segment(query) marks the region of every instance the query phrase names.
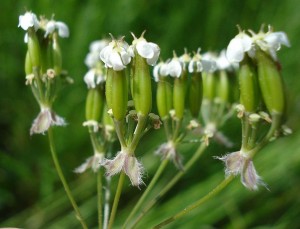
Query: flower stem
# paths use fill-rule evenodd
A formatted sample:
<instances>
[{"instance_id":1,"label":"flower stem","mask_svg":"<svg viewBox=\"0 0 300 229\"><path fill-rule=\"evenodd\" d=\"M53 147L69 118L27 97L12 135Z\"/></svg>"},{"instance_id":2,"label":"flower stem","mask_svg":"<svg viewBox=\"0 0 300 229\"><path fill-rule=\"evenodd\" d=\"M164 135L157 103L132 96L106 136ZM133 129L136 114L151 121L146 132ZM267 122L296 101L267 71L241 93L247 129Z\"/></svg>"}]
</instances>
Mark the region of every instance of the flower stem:
<instances>
[{"instance_id":1,"label":"flower stem","mask_svg":"<svg viewBox=\"0 0 300 229\"><path fill-rule=\"evenodd\" d=\"M141 211L141 212L138 217L134 222L132 226L133 229L137 224L143 217L158 201L158 200L166 194L181 178L194 164L200 157L206 148L208 146L204 143L206 142L202 142L200 146L198 148L196 152L193 156L185 165L183 170L178 171L177 175L157 194Z\"/></svg>"},{"instance_id":2,"label":"flower stem","mask_svg":"<svg viewBox=\"0 0 300 229\"><path fill-rule=\"evenodd\" d=\"M102 223L102 173L100 169L98 169L97 174L97 197L98 213L98 228L101 229L102 229L103 224Z\"/></svg>"},{"instance_id":3,"label":"flower stem","mask_svg":"<svg viewBox=\"0 0 300 229\"><path fill-rule=\"evenodd\" d=\"M180 218L189 213L194 209L197 208L216 195L221 191L233 180L234 176L232 175L230 176L229 176L218 185L211 191L206 195L194 203L185 208L184 209L173 216L165 220L159 224L154 227L154 229L158 229L163 227L167 225Z\"/></svg>"},{"instance_id":4,"label":"flower stem","mask_svg":"<svg viewBox=\"0 0 300 229\"><path fill-rule=\"evenodd\" d=\"M126 227L130 220L135 214L137 211L141 206L145 199L148 195L149 193L157 182L160 176L165 169L169 161L169 159L167 158L163 160L156 172L149 185L142 195L133 209L130 213L125 222L122 228L126 228Z\"/></svg>"},{"instance_id":5,"label":"flower stem","mask_svg":"<svg viewBox=\"0 0 300 229\"><path fill-rule=\"evenodd\" d=\"M76 217L79 221L80 222L83 229L87 229L88 228L79 210L78 206L75 201L69 187L63 174L61 168L60 164L58 160L55 147L53 134L52 129L52 127L51 126L48 130L48 136L51 153L53 161L59 177L61 181L67 195L73 207L76 214Z\"/></svg>"},{"instance_id":6,"label":"flower stem","mask_svg":"<svg viewBox=\"0 0 300 229\"><path fill-rule=\"evenodd\" d=\"M112 208L112 210L110 216L108 227L108 229L112 229L112 228L114 221L118 205L122 190L125 177L125 173L123 172L121 172L119 179L119 180L115 196L114 201Z\"/></svg>"}]
</instances>

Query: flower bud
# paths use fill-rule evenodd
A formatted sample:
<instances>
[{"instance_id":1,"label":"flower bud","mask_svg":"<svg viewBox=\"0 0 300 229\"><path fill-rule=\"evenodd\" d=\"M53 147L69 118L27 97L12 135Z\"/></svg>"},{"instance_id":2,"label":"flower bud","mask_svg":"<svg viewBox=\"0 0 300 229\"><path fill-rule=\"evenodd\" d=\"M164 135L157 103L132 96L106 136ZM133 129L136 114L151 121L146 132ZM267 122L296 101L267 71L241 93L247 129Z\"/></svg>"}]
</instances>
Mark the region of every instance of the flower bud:
<instances>
[{"instance_id":1,"label":"flower bud","mask_svg":"<svg viewBox=\"0 0 300 229\"><path fill-rule=\"evenodd\" d=\"M97 121L101 120L101 116L103 111L104 103L105 97L104 99L104 94L100 87L95 87L97 88L89 89L87 96L86 103L86 120L93 120Z\"/></svg>"},{"instance_id":2,"label":"flower bud","mask_svg":"<svg viewBox=\"0 0 300 229\"><path fill-rule=\"evenodd\" d=\"M151 79L149 67L145 59L139 55L137 53L135 56L133 75L133 99L135 104L135 108L138 113L143 115L145 116L151 111L152 103L152 96Z\"/></svg>"},{"instance_id":3,"label":"flower bud","mask_svg":"<svg viewBox=\"0 0 300 229\"><path fill-rule=\"evenodd\" d=\"M241 103L244 107L246 112L254 112L257 110L259 101L259 91L256 73L252 67L247 63L246 62L242 62L240 66L239 72L238 74L240 89L240 101Z\"/></svg>"},{"instance_id":4,"label":"flower bud","mask_svg":"<svg viewBox=\"0 0 300 229\"><path fill-rule=\"evenodd\" d=\"M203 76L203 97L208 100L213 101L214 98L216 93L216 78L214 74L209 72L207 73L204 72L202 76Z\"/></svg>"},{"instance_id":5,"label":"flower bud","mask_svg":"<svg viewBox=\"0 0 300 229\"><path fill-rule=\"evenodd\" d=\"M125 118L127 110L128 94L128 85L124 70L118 71L113 70L112 68L108 68L107 71L106 92L106 98L109 110L110 109L112 109L113 115L115 119L120 121L121 120Z\"/></svg>"},{"instance_id":6,"label":"flower bud","mask_svg":"<svg viewBox=\"0 0 300 229\"><path fill-rule=\"evenodd\" d=\"M32 64L30 57L29 52L27 51L25 59L25 72L26 76L31 74L33 73Z\"/></svg>"},{"instance_id":7,"label":"flower bud","mask_svg":"<svg viewBox=\"0 0 300 229\"><path fill-rule=\"evenodd\" d=\"M229 81L228 76L226 72L227 71L221 70L223 71L220 71L219 79L217 87L217 96L222 102L227 103L229 100Z\"/></svg>"},{"instance_id":8,"label":"flower bud","mask_svg":"<svg viewBox=\"0 0 300 229\"><path fill-rule=\"evenodd\" d=\"M261 51L256 51L256 57L258 64L258 75L259 83L263 99L266 106L268 110L271 114L275 112L276 113L283 114L285 107L285 99L283 83L280 73L276 64L268 55Z\"/></svg>"},{"instance_id":9,"label":"flower bud","mask_svg":"<svg viewBox=\"0 0 300 229\"><path fill-rule=\"evenodd\" d=\"M162 77L162 79L160 79L157 85L157 92L156 97L158 112L161 118L164 119L169 116L169 112L173 107L173 90L171 82L171 80L167 78L169 77Z\"/></svg>"},{"instance_id":10,"label":"flower bud","mask_svg":"<svg viewBox=\"0 0 300 229\"><path fill-rule=\"evenodd\" d=\"M203 94L203 87L202 76L200 72L194 72L191 77L191 80L189 90L189 108L191 113L194 118L197 118L199 114L201 106Z\"/></svg>"},{"instance_id":11,"label":"flower bud","mask_svg":"<svg viewBox=\"0 0 300 229\"><path fill-rule=\"evenodd\" d=\"M187 83L187 73L186 71L182 71L182 73L180 77L174 79L173 98L173 102L175 113L175 117L179 119L182 119L183 117L185 106L186 87Z\"/></svg>"},{"instance_id":12,"label":"flower bud","mask_svg":"<svg viewBox=\"0 0 300 229\"><path fill-rule=\"evenodd\" d=\"M40 65L40 47L38 39L36 33L33 28L29 28L28 31L28 40L27 44L28 46L28 50L31 61L33 67L39 67Z\"/></svg>"},{"instance_id":13,"label":"flower bud","mask_svg":"<svg viewBox=\"0 0 300 229\"><path fill-rule=\"evenodd\" d=\"M57 33L53 34L52 52L53 69L54 69L56 74L59 75L60 75L62 68L62 59L60 47L58 42Z\"/></svg>"}]
</instances>

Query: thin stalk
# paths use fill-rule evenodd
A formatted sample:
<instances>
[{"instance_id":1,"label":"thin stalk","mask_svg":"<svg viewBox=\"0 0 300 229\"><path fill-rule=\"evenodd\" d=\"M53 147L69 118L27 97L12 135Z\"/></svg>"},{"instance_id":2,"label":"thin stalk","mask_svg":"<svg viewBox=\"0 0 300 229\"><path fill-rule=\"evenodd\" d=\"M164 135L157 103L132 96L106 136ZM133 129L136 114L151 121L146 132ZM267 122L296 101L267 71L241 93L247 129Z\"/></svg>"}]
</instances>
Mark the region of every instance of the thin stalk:
<instances>
[{"instance_id":1,"label":"thin stalk","mask_svg":"<svg viewBox=\"0 0 300 229\"><path fill-rule=\"evenodd\" d=\"M245 151L247 151L248 147L248 142L250 131L251 131L249 121L249 116L246 112L246 115L245 113L242 119L242 149Z\"/></svg>"},{"instance_id":2,"label":"thin stalk","mask_svg":"<svg viewBox=\"0 0 300 229\"><path fill-rule=\"evenodd\" d=\"M167 158L163 160L156 172L150 183L147 188L142 195L127 218L122 228L126 228L127 224L129 223L131 219L135 214L137 211L141 206L145 199L148 195L151 190L152 190L154 186L157 182L159 178L165 169L169 161L169 158Z\"/></svg>"},{"instance_id":3,"label":"thin stalk","mask_svg":"<svg viewBox=\"0 0 300 229\"><path fill-rule=\"evenodd\" d=\"M98 216L98 228L101 229L103 228L102 215L102 173L100 169L97 172L97 200Z\"/></svg>"},{"instance_id":4,"label":"thin stalk","mask_svg":"<svg viewBox=\"0 0 300 229\"><path fill-rule=\"evenodd\" d=\"M108 229L112 229L112 228L114 221L117 209L121 194L123 186L123 185L125 178L125 173L123 172L121 172L119 179L119 180L115 196L114 201L111 212L108 227Z\"/></svg>"},{"instance_id":5,"label":"thin stalk","mask_svg":"<svg viewBox=\"0 0 300 229\"><path fill-rule=\"evenodd\" d=\"M110 203L109 205L110 199L110 188L111 178L110 176L106 176L106 180L105 195L104 213L103 225L103 229L107 229L108 227L109 212L110 208Z\"/></svg>"},{"instance_id":6,"label":"thin stalk","mask_svg":"<svg viewBox=\"0 0 300 229\"><path fill-rule=\"evenodd\" d=\"M137 146L142 135L142 131L143 131L147 120L147 116L139 115L138 116L138 123L134 132L133 140L132 141L130 145L130 148L132 152L134 152Z\"/></svg>"},{"instance_id":7,"label":"thin stalk","mask_svg":"<svg viewBox=\"0 0 300 229\"><path fill-rule=\"evenodd\" d=\"M118 121L114 119L115 129L120 143L122 148L126 147L126 142L124 136L124 129L122 121Z\"/></svg>"},{"instance_id":8,"label":"thin stalk","mask_svg":"<svg viewBox=\"0 0 300 229\"><path fill-rule=\"evenodd\" d=\"M204 143L206 142L202 142L200 146L198 148L196 152L190 160L189 158L189 160L184 167L184 169L179 171L178 172L176 175L152 200L141 210L141 212L138 217L134 222L132 226L133 229L137 224L143 217L158 201L158 200L166 194L181 178L195 163L200 157L206 148L208 146Z\"/></svg>"},{"instance_id":9,"label":"thin stalk","mask_svg":"<svg viewBox=\"0 0 300 229\"><path fill-rule=\"evenodd\" d=\"M175 124L175 129L173 133L173 141L175 142L178 136L182 121L182 119L176 119L175 122L176 126Z\"/></svg>"},{"instance_id":10,"label":"thin stalk","mask_svg":"<svg viewBox=\"0 0 300 229\"><path fill-rule=\"evenodd\" d=\"M57 156L55 147L53 134L52 129L52 127L49 127L48 131L48 135L49 143L50 148L53 161L59 177L61 181L67 195L76 214L76 217L79 221L80 222L83 229L87 229L88 228L85 222L75 201L68 185L64 176L59 162Z\"/></svg>"},{"instance_id":11,"label":"thin stalk","mask_svg":"<svg viewBox=\"0 0 300 229\"><path fill-rule=\"evenodd\" d=\"M167 225L180 218L189 213L194 209L199 207L207 201L214 197L215 196L220 192L233 180L234 176L232 175L230 175L218 185L211 191L206 195L194 203L185 208L184 209L173 216L165 220L159 224L152 228L154 229L158 229L163 227Z\"/></svg>"}]
</instances>

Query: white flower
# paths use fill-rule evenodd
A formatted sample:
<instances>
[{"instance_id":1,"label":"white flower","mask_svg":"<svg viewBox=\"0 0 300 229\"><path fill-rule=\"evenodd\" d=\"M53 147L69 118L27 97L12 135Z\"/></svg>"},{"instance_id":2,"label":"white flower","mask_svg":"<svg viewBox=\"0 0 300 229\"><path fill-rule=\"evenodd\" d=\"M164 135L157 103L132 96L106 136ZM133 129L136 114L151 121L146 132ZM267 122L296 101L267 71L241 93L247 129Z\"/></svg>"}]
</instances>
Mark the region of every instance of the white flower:
<instances>
[{"instance_id":1,"label":"white flower","mask_svg":"<svg viewBox=\"0 0 300 229\"><path fill-rule=\"evenodd\" d=\"M181 75L183 71L183 63L176 57L174 57L168 64L168 72L170 76L179 78Z\"/></svg>"},{"instance_id":2,"label":"white flower","mask_svg":"<svg viewBox=\"0 0 300 229\"><path fill-rule=\"evenodd\" d=\"M160 62L159 64L155 65L154 69L153 70L153 75L156 82L160 81L159 80L160 75L161 76L163 77L168 75L169 74L168 63Z\"/></svg>"},{"instance_id":3,"label":"white flower","mask_svg":"<svg viewBox=\"0 0 300 229\"><path fill-rule=\"evenodd\" d=\"M104 47L108 45L108 41L105 39L101 40L97 40L92 42L89 47L89 51L90 51L87 55L85 59L85 64L90 68L96 67L97 63L101 62L100 61L100 56L99 56L101 51Z\"/></svg>"},{"instance_id":4,"label":"white flower","mask_svg":"<svg viewBox=\"0 0 300 229\"><path fill-rule=\"evenodd\" d=\"M95 152L96 153L92 156L86 159L87 160L73 171L76 173L82 173L86 171L87 169L91 168L94 173L96 173L101 166L102 162L104 158L104 154L103 153Z\"/></svg>"},{"instance_id":5,"label":"white flower","mask_svg":"<svg viewBox=\"0 0 300 229\"><path fill-rule=\"evenodd\" d=\"M68 27L65 23L58 21L51 20L49 21L48 21L45 27L46 32L45 33L44 37L46 37L50 34L54 32L57 28L58 31L58 34L59 36L64 38L69 37L69 31Z\"/></svg>"},{"instance_id":6,"label":"white flower","mask_svg":"<svg viewBox=\"0 0 300 229\"><path fill-rule=\"evenodd\" d=\"M259 185L263 185L267 188L266 186L260 177L257 173L253 163L252 159L247 156L246 154L241 151L236 152L232 153L226 155L222 157L216 157L217 159L222 160L225 164L225 172L226 176L233 175L235 176L240 174L241 176L241 181L243 185L247 188L251 190L257 190Z\"/></svg>"},{"instance_id":7,"label":"white flower","mask_svg":"<svg viewBox=\"0 0 300 229\"><path fill-rule=\"evenodd\" d=\"M134 35L133 33L134 40L130 49L131 55L133 58L134 54L134 49L136 49L137 53L142 57L146 59L147 63L152 66L154 66L155 65L160 54L160 49L158 45L154 43L150 42L147 42L146 39L143 38L143 33L141 37L137 39Z\"/></svg>"},{"instance_id":8,"label":"white flower","mask_svg":"<svg viewBox=\"0 0 300 229\"><path fill-rule=\"evenodd\" d=\"M144 170L142 165L136 158L136 157L123 150L119 152L118 153L115 158L111 160L105 159L104 160L103 165L106 169L106 175L108 176L112 176L122 171L123 170L129 178L133 186L137 186L138 187L142 184L144 184L142 179L143 173Z\"/></svg>"},{"instance_id":9,"label":"white flower","mask_svg":"<svg viewBox=\"0 0 300 229\"><path fill-rule=\"evenodd\" d=\"M231 62L240 62L243 60L245 53L251 50L253 41L252 40L245 32L241 32L231 40L227 48L226 52L226 56L230 63Z\"/></svg>"},{"instance_id":10,"label":"white flower","mask_svg":"<svg viewBox=\"0 0 300 229\"><path fill-rule=\"evenodd\" d=\"M94 88L98 85L104 82L105 82L105 76L102 71L101 69L92 68L86 73L84 77L84 81L87 85L88 88Z\"/></svg>"},{"instance_id":11,"label":"white flower","mask_svg":"<svg viewBox=\"0 0 300 229\"><path fill-rule=\"evenodd\" d=\"M128 52L128 45L125 41L121 40L114 40L111 42L105 47L101 50L100 55L101 60L105 63L105 67L108 68L113 68L113 70L118 71L125 69L127 64L129 64L131 60L131 56Z\"/></svg>"},{"instance_id":12,"label":"white flower","mask_svg":"<svg viewBox=\"0 0 300 229\"><path fill-rule=\"evenodd\" d=\"M189 64L188 69L190 73L197 72L212 72L216 70L216 66L215 57L210 53L208 53L202 56L200 54L200 50L199 48L196 54L195 54Z\"/></svg>"},{"instance_id":13,"label":"white flower","mask_svg":"<svg viewBox=\"0 0 300 229\"><path fill-rule=\"evenodd\" d=\"M162 160L167 159L171 159L176 167L181 170L183 170L184 169L182 163L182 159L179 153L177 152L176 145L173 141L169 141L169 142L161 144L157 150L155 152L156 155L158 155L162 156Z\"/></svg>"},{"instance_id":14,"label":"white flower","mask_svg":"<svg viewBox=\"0 0 300 229\"><path fill-rule=\"evenodd\" d=\"M35 134L43 134L48 130L50 126L62 126L66 125L64 118L63 118L59 116L49 108L42 108L39 114L35 120L33 122L32 126L30 130L30 135Z\"/></svg>"},{"instance_id":15,"label":"white flower","mask_svg":"<svg viewBox=\"0 0 300 229\"><path fill-rule=\"evenodd\" d=\"M20 27L24 30L27 31L29 27L34 27L35 31L37 31L39 27L39 22L36 15L34 13L30 12L26 12L24 15L20 15L19 18L19 22L18 27Z\"/></svg>"},{"instance_id":16,"label":"white flower","mask_svg":"<svg viewBox=\"0 0 300 229\"><path fill-rule=\"evenodd\" d=\"M252 37L253 43L255 43L262 51L267 52L276 62L277 58L276 51L280 50L281 46L282 45L286 45L284 46L290 47L290 44L287 36L286 33L282 32L272 32L272 29L269 25L269 29L267 33L265 33L261 31L257 34L253 33L255 32L249 31L252 33ZM253 50L253 52L249 54L252 56L256 55L255 54L255 50Z\"/></svg>"}]
</instances>

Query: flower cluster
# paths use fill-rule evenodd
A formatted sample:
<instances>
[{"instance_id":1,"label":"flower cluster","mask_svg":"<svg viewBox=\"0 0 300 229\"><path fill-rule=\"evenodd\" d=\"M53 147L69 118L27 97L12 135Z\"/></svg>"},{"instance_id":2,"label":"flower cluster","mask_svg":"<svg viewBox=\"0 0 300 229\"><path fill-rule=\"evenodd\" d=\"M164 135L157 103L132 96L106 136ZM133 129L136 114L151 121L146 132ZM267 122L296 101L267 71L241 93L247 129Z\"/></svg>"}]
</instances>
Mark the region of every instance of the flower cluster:
<instances>
[{"instance_id":1,"label":"flower cluster","mask_svg":"<svg viewBox=\"0 0 300 229\"><path fill-rule=\"evenodd\" d=\"M28 49L25 61L26 85L31 86L33 93L39 104L41 109L40 113L34 121L30 130L30 134L35 134L44 133L48 130L50 126L61 126L65 125L64 119L55 114L55 113L52 109L52 105L57 95L57 80L64 80L68 82L72 81L62 69L62 59L58 39L59 36L64 38L69 36L69 30L66 24L62 22L53 20L54 19L49 20L42 16L39 21L37 17L33 12L27 12L23 15L19 16L19 27L26 31L24 40L28 47Z\"/></svg>"}]
</instances>

